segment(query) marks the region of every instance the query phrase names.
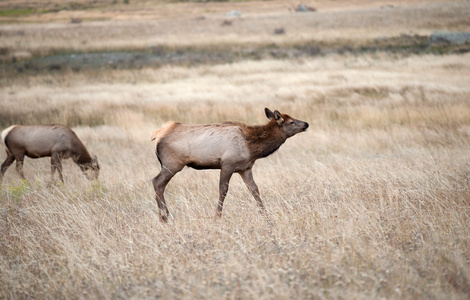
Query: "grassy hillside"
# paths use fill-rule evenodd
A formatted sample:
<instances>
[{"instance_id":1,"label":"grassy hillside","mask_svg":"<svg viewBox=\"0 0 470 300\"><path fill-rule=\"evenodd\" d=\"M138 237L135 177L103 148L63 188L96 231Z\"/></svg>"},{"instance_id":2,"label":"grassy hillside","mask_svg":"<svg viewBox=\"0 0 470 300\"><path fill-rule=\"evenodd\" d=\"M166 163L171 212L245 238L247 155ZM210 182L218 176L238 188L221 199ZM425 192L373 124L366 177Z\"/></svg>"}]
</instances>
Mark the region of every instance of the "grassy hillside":
<instances>
[{"instance_id":1,"label":"grassy hillside","mask_svg":"<svg viewBox=\"0 0 470 300\"><path fill-rule=\"evenodd\" d=\"M131 52L155 41L165 49L196 48L223 42L226 48L269 44L273 38L279 50L292 49L297 42L314 38L343 47L346 40L364 38L368 44L381 34L393 38L405 34L426 34L443 27L463 31L470 25L458 16L469 7L463 2L390 2L392 7L373 2L312 1L308 4L319 9L316 13L297 13L277 1L230 3L159 3L131 1L130 5L109 3L100 8L62 10L11 17L0 26L5 67L0 80L0 128L16 124L61 123L71 126L101 165L100 182L89 182L71 161L64 162L65 185L50 180L50 159L25 159L26 182L20 181L13 166L7 171L0 188L0 298L83 298L90 299L141 298L314 299L345 298L368 299L467 299L470 294L470 208L470 96L470 54L380 50L376 51L325 51L318 55L242 57L236 59L182 64L170 61L157 66L131 66L72 68L39 68L30 72L16 70L19 65L67 50L85 54L126 49ZM311 124L307 131L289 139L276 153L255 163L254 175L268 212L267 220L257 212L256 204L238 175L233 176L221 219L214 218L218 191L218 171L185 169L169 183L166 196L171 216L167 225L159 222L151 179L160 171L149 136L168 119L195 124L231 120L254 124L265 124L264 107L274 108ZM81 24L71 24L68 16L106 14L114 4L120 21L110 16L93 22L84 17ZM394 11L409 12L406 23L397 18L372 18L373 13ZM231 9L243 10L243 15L230 26L219 26ZM287 33L280 36L269 33L281 19L299 23L283 23ZM163 16L142 17L145 11L157 11L160 4L168 12ZM10 54L22 50L31 54L12 63ZM371 16L373 30L356 18L357 14ZM197 8L186 18L180 14L182 8ZM147 27L149 31L140 35L132 31ZM200 29L200 38L187 36ZM327 28L315 22L328 19ZM217 25L214 31L208 29L210 21ZM73 44L85 36L89 42ZM150 38L155 27L162 31ZM302 38L290 31L307 33ZM0 162L6 158L5 152L0 151ZM1 5L13 5L16 1L6 1ZM165 21L169 34L163 36ZM203 14L205 20L192 19Z\"/></svg>"}]
</instances>

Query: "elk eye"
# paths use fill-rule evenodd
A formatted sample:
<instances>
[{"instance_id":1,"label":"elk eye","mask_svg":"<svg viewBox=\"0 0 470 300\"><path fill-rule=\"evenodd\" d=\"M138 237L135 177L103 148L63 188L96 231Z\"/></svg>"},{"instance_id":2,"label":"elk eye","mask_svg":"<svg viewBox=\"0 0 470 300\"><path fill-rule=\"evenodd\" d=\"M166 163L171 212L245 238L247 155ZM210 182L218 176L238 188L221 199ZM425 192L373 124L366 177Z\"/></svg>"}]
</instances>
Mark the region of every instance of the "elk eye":
<instances>
[{"instance_id":1,"label":"elk eye","mask_svg":"<svg viewBox=\"0 0 470 300\"><path fill-rule=\"evenodd\" d=\"M293 125L296 123L293 121L291 121L290 124Z\"/></svg>"}]
</instances>

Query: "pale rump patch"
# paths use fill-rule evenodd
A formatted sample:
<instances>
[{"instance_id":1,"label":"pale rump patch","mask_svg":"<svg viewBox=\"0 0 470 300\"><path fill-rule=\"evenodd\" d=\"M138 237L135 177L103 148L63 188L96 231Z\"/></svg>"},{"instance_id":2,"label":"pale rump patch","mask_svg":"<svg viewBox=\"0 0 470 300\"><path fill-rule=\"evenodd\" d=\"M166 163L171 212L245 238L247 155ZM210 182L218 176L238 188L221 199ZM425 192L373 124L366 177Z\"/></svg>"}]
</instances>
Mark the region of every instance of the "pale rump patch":
<instances>
[{"instance_id":1,"label":"pale rump patch","mask_svg":"<svg viewBox=\"0 0 470 300\"><path fill-rule=\"evenodd\" d=\"M157 148L157 146L162 137L163 137L174 127L175 123L174 121L170 121L170 122L165 123L161 128L153 132L151 136L151 141L154 141L155 145L155 151Z\"/></svg>"},{"instance_id":2,"label":"pale rump patch","mask_svg":"<svg viewBox=\"0 0 470 300\"><path fill-rule=\"evenodd\" d=\"M5 140L7 136L12 129L18 125L13 125L7 128L8 129L3 130L1 134L2 141L5 145Z\"/></svg>"}]
</instances>

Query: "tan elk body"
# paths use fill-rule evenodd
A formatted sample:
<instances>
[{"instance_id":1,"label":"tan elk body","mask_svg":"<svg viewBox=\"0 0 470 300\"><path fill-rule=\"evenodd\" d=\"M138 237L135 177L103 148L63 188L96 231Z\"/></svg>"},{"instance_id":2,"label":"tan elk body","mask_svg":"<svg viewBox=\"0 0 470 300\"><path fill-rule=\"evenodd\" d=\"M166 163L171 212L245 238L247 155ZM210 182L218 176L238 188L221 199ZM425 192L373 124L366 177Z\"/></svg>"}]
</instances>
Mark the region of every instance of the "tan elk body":
<instances>
[{"instance_id":1,"label":"tan elk body","mask_svg":"<svg viewBox=\"0 0 470 300\"><path fill-rule=\"evenodd\" d=\"M7 157L1 167L0 180L1 181L6 171L12 163L16 160L16 170L24 180L23 166L24 156L34 158L51 157L51 176L53 177L57 169L61 182L63 179L61 159L72 158L84 173L88 179L97 179L99 174L99 165L96 157L91 156L83 144L72 130L66 126L54 124L55 125L30 125L26 126L20 125L13 125L3 131L1 136L7 152Z\"/></svg>"},{"instance_id":2,"label":"tan elk body","mask_svg":"<svg viewBox=\"0 0 470 300\"><path fill-rule=\"evenodd\" d=\"M166 222L169 214L164 196L165 187L174 175L186 166L198 169L220 169L219 194L219 199L217 207L217 214L221 216L224 200L228 190L230 179L233 173L239 173L264 214L265 208L259 194L258 188L253 178L252 168L256 160L267 156L275 151L290 137L307 129L309 124L293 118L276 110L273 112L265 108L266 117L271 120L265 125L251 126L234 122L228 122L215 124L195 125L170 122L154 132L151 139L155 142L155 151L161 165L161 171L153 180L160 217L161 221Z\"/></svg>"}]
</instances>

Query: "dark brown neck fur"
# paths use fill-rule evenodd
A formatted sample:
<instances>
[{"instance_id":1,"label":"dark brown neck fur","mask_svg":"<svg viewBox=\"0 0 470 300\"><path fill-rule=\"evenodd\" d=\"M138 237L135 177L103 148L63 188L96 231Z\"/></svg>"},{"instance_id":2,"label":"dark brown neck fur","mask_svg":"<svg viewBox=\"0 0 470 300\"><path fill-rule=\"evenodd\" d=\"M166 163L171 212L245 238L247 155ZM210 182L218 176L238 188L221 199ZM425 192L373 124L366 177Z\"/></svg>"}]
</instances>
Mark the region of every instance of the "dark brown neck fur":
<instances>
[{"instance_id":1,"label":"dark brown neck fur","mask_svg":"<svg viewBox=\"0 0 470 300\"><path fill-rule=\"evenodd\" d=\"M82 143L77 141L76 144L76 146L74 148L75 150L73 154L74 158L74 161L79 165L86 165L91 163L92 162L92 158L90 154L88 152L85 147Z\"/></svg>"},{"instance_id":2,"label":"dark brown neck fur","mask_svg":"<svg viewBox=\"0 0 470 300\"><path fill-rule=\"evenodd\" d=\"M76 164L83 165L90 164L92 161L92 159L90 155L86 152L87 153L83 153L79 154L76 162L78 163Z\"/></svg>"},{"instance_id":3,"label":"dark brown neck fur","mask_svg":"<svg viewBox=\"0 0 470 300\"><path fill-rule=\"evenodd\" d=\"M263 158L273 153L284 143L286 139L280 130L276 122L273 120L265 125L255 126L249 126L241 127L247 139L247 145L251 154L253 159Z\"/></svg>"}]
</instances>

